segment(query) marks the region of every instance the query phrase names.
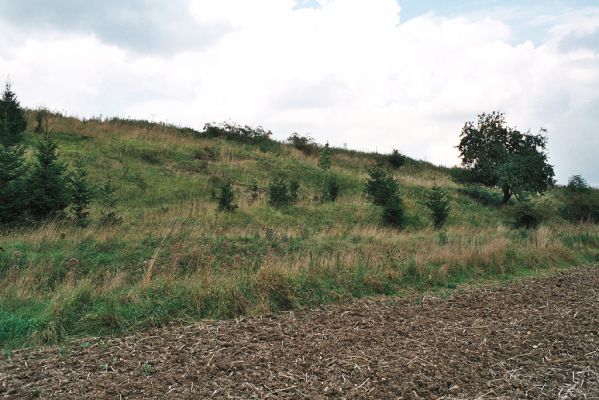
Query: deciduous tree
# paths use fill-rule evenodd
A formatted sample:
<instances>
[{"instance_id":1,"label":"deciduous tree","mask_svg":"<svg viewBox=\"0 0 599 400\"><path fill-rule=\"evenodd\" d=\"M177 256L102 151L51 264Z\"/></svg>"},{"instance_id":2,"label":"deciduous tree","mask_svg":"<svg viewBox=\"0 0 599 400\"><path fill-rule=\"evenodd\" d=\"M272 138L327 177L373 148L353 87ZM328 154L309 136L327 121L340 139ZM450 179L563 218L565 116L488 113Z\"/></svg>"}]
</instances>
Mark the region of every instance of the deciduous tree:
<instances>
[{"instance_id":1,"label":"deciduous tree","mask_svg":"<svg viewBox=\"0 0 599 400\"><path fill-rule=\"evenodd\" d=\"M507 203L513 194L517 197L530 193L543 193L548 187L554 183L554 174L553 167L548 163L545 151L548 139L543 135L544 131L536 135L521 132L506 125L504 113L493 112L479 115L477 124L467 121L462 130L460 143L458 147L464 168L458 175L458 179L463 182L480 184L492 187L499 187L503 192L503 204Z\"/></svg>"}]
</instances>

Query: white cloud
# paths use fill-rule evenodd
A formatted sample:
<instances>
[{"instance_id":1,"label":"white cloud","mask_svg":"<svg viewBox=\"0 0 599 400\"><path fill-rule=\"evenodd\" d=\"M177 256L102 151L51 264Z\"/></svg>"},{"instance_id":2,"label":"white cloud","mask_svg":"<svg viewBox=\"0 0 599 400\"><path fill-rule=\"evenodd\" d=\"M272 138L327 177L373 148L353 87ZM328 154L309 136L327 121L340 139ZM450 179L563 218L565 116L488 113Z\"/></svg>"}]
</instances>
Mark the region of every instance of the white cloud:
<instances>
[{"instance_id":1,"label":"white cloud","mask_svg":"<svg viewBox=\"0 0 599 400\"><path fill-rule=\"evenodd\" d=\"M542 126L549 129L551 155L562 183L570 174L581 173L595 184L599 184L599 174L590 162L596 157L599 145L596 133L597 121L592 105L599 103L599 54L589 46L562 45L572 34L581 39L598 31L599 9L583 9L561 16L546 17L543 23L550 31L546 42L535 45L531 42L511 43L513 28L497 18L447 18L425 15L400 23L400 7L395 0L322 0L319 7L296 9L294 0L193 0L189 6L192 18L202 26L231 26L230 31L208 47L186 47L173 54L139 54L90 34L57 31L53 34L28 32L24 40L0 44L0 73L9 74L23 103L32 107L40 104L82 115L119 115L163 120L200 127L204 122L227 119L266 126L281 140L294 131L310 133L320 141L370 150L388 151L396 147L410 155L449 165L458 162L455 147L462 124L484 111L504 110L511 124L535 131ZM19 28L0 28L18 37Z\"/></svg>"}]
</instances>

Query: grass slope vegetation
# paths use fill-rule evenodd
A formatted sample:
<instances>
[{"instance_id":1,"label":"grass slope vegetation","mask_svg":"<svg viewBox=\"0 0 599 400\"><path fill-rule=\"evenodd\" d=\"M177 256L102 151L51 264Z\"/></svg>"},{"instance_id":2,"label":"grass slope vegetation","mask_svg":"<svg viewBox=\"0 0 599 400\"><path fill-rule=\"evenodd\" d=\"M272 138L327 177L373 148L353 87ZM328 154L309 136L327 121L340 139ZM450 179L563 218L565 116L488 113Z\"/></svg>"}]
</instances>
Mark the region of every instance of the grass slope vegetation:
<instances>
[{"instance_id":1,"label":"grass slope vegetation","mask_svg":"<svg viewBox=\"0 0 599 400\"><path fill-rule=\"evenodd\" d=\"M56 342L68 337L111 334L179 321L209 318L223 318L308 307L364 296L401 294L407 291L453 288L462 282L537 273L548 269L592 263L599 259L599 227L591 224L569 224L558 213L564 198L564 189L557 187L532 201L546 211L546 221L536 230L513 229L510 225L510 205L499 207L468 197L450 177L449 170L411 159L394 172L408 220L404 230L389 228L382 223L380 208L364 200L365 173L377 155L331 148L331 172L337 176L341 194L334 204L319 201L324 179L317 154L307 155L290 145L270 141L260 146L213 138L200 138L191 130L140 121L114 120L80 120L50 113L47 127L59 141L61 158L70 164L80 156L89 171L89 182L99 188L109 174L117 190L122 225L98 226L99 205L92 205L90 226L83 228L64 222L0 232L0 347L5 349ZM300 182L299 199L293 206L277 208L268 205L267 186L276 175ZM426 201L434 182L447 193L452 210L444 230L434 230ZM231 212L219 212L210 194L214 184L230 179L238 208ZM34 143L34 112L28 112L27 145ZM485 195L501 199L500 192Z\"/></svg>"}]
</instances>

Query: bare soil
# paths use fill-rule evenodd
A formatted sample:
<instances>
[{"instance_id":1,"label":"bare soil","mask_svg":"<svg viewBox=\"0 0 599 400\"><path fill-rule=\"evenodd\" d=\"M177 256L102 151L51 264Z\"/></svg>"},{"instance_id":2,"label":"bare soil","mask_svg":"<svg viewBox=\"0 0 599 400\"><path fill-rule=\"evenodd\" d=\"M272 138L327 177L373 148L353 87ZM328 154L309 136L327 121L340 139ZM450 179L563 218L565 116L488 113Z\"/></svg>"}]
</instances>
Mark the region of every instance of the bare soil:
<instances>
[{"instance_id":1,"label":"bare soil","mask_svg":"<svg viewBox=\"0 0 599 400\"><path fill-rule=\"evenodd\" d=\"M171 326L119 338L96 338L72 342L67 346L17 351L0 362L0 398L88 399L270 398L426 399L503 398L599 399L599 267L564 272L552 277L522 280L502 286L456 291L444 300L429 296L422 298L361 300L350 304L329 306L320 309L226 321L201 322L192 326Z\"/></svg>"}]
</instances>

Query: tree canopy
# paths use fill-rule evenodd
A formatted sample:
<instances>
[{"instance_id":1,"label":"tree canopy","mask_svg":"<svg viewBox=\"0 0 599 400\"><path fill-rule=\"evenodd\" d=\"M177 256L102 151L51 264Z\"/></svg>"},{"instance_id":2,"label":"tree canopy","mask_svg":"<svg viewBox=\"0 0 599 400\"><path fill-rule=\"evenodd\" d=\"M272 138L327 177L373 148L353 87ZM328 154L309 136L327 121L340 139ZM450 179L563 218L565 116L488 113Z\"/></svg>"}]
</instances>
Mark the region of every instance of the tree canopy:
<instances>
[{"instance_id":1,"label":"tree canopy","mask_svg":"<svg viewBox=\"0 0 599 400\"><path fill-rule=\"evenodd\" d=\"M507 203L512 195L519 197L527 193L543 193L548 187L554 183L554 174L553 167L548 163L545 151L547 143L543 128L539 134L522 133L518 129L507 127L504 113L493 112L479 115L477 123L471 122L466 122L462 130L458 147L464 168L456 177L463 183L476 183L491 187L499 187L503 192L503 203Z\"/></svg>"}]
</instances>

